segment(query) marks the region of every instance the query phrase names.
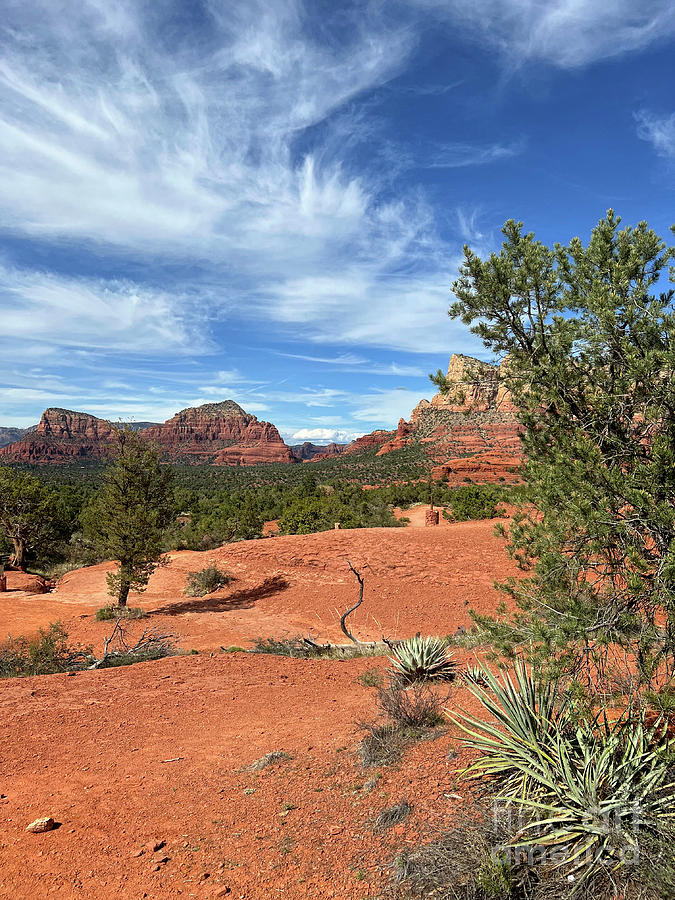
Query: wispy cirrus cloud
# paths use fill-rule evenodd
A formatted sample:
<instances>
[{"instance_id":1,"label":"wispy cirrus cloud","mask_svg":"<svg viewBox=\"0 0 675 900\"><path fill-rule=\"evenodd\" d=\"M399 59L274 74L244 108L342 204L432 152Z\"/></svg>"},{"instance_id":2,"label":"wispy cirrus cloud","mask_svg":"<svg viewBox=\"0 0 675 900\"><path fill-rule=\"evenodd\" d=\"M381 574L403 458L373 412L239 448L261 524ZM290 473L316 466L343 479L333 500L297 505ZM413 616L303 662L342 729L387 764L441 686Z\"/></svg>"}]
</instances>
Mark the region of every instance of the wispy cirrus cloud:
<instances>
[{"instance_id":1,"label":"wispy cirrus cloud","mask_svg":"<svg viewBox=\"0 0 675 900\"><path fill-rule=\"evenodd\" d=\"M496 143L482 146L465 143L453 143L440 147L429 155L428 159L420 165L427 168L462 168L470 166L480 166L511 158L521 153L524 148L524 142L518 141L509 143Z\"/></svg>"},{"instance_id":2,"label":"wispy cirrus cloud","mask_svg":"<svg viewBox=\"0 0 675 900\"><path fill-rule=\"evenodd\" d=\"M630 0L553 0L543 3L539 0L422 0L408 0L416 8L434 12L441 19L474 35L476 39L495 47L502 53L505 64L513 68L532 60L542 61L563 68L577 68L605 59L643 49L675 34L675 11L670 0L645 0L638 4Z\"/></svg>"},{"instance_id":3,"label":"wispy cirrus cloud","mask_svg":"<svg viewBox=\"0 0 675 900\"><path fill-rule=\"evenodd\" d=\"M1 334L4 339L22 341L27 337L55 352L60 347L95 349L145 355L163 355L168 352L190 352L196 335L203 330L203 316L187 302L187 297L171 291L155 290L130 282L61 276L51 272L17 269L0 265L0 310L2 314ZM208 348L200 337L200 344L204 350Z\"/></svg>"},{"instance_id":4,"label":"wispy cirrus cloud","mask_svg":"<svg viewBox=\"0 0 675 900\"><path fill-rule=\"evenodd\" d=\"M668 159L675 159L675 112L669 115L659 115L646 109L634 114L637 125L637 133L640 138L651 143L658 155Z\"/></svg>"}]
</instances>

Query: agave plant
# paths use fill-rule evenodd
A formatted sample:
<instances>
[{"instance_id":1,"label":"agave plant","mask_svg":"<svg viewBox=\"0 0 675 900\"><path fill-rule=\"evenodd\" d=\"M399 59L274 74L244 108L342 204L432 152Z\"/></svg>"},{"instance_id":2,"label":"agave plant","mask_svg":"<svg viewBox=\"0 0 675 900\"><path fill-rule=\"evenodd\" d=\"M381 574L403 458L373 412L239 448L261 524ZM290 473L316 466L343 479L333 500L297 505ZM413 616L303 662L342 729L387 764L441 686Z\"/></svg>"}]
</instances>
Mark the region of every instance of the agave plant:
<instances>
[{"instance_id":1,"label":"agave plant","mask_svg":"<svg viewBox=\"0 0 675 900\"><path fill-rule=\"evenodd\" d=\"M479 758L463 772L470 778L494 777L500 798L519 805L526 815L520 831L512 837L512 845L522 847L545 846L550 853L554 848L560 865L568 868L582 884L599 867L614 868L622 864L626 851L636 847L638 832L651 829L675 815L675 783L669 783L670 747L665 723L658 721L647 728L643 716L630 710L612 723L603 715L575 724L568 699L555 683L539 681L519 661L514 672L499 679L483 668L484 686L468 683L469 689L491 715L495 724L461 714L452 718L465 734L464 743L480 752Z\"/></svg>"},{"instance_id":2,"label":"agave plant","mask_svg":"<svg viewBox=\"0 0 675 900\"><path fill-rule=\"evenodd\" d=\"M452 680L456 672L455 663L445 644L438 637L424 637L416 636L400 643L393 648L394 657L390 659L392 666L392 675L404 682L411 683L416 681L435 680Z\"/></svg>"}]
</instances>

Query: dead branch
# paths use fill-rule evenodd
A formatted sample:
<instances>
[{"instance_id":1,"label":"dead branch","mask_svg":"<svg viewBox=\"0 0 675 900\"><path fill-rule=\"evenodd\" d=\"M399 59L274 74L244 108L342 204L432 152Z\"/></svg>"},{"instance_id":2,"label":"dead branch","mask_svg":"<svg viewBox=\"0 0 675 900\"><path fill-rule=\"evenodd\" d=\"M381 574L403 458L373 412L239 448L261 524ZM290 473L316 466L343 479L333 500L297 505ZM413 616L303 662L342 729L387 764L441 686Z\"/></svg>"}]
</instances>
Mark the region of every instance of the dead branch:
<instances>
[{"instance_id":1,"label":"dead branch","mask_svg":"<svg viewBox=\"0 0 675 900\"><path fill-rule=\"evenodd\" d=\"M340 619L340 626L342 631L349 640L356 644L360 642L350 633L346 626L346 619L360 606L363 601L364 587L364 580L361 572L358 571L352 564L350 560L347 560L350 569L357 579L359 584L359 598L357 603L343 614Z\"/></svg>"},{"instance_id":2,"label":"dead branch","mask_svg":"<svg viewBox=\"0 0 675 900\"><path fill-rule=\"evenodd\" d=\"M146 626L136 641L133 645L121 623L121 617L118 617L110 634L104 641L104 648L102 658L96 659L89 669L99 669L109 658L117 656L140 656L151 653L160 656L167 656L174 650L176 636L171 632L164 633L156 626Z\"/></svg>"}]
</instances>

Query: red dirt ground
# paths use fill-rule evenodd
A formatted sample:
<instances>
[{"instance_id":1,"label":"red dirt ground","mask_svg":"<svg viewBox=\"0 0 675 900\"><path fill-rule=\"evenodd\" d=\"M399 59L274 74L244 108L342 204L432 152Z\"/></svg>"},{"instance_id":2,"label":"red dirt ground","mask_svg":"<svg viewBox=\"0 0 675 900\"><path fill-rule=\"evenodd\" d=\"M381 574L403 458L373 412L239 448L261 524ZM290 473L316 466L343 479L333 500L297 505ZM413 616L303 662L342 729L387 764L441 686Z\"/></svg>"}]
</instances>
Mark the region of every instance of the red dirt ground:
<instances>
[{"instance_id":1,"label":"red dirt ground","mask_svg":"<svg viewBox=\"0 0 675 900\"><path fill-rule=\"evenodd\" d=\"M338 639L337 613L357 596L346 561L367 566L365 600L352 625L360 638L451 632L469 621L468 606L491 611L500 599L491 582L511 571L501 541L493 536L494 522L416 527L424 508L412 511L410 528L343 531L249 541L207 553L173 553L170 565L154 575L147 593L131 601L152 613L135 627L157 623L178 633L183 646L205 652L117 669L0 682L0 821L0 898L154 898L231 896L238 898L362 898L379 896L385 866L402 847L438 833L467 792L454 773L463 758L447 759L457 740L450 734L409 748L401 765L364 771L355 754L361 736L356 722L375 718L375 691L360 684L356 678L369 667L386 668L386 660L318 661L218 652L219 645L244 644L257 635L279 637L310 632L321 639ZM93 612L105 602L104 565L69 573L50 596L10 591L0 597L0 634L26 634L60 617L69 630L71 643L100 644L112 623L95 621ZM238 580L221 592L204 599L182 596L185 574L213 560L233 572ZM415 807L406 824L381 834L372 828L378 812L405 798ZM245 767L274 749L287 751L293 759L256 773ZM53 816L61 827L42 836L25 833L26 824L41 816ZM453 687L449 707L464 710L472 704L465 688ZM166 841L159 854L143 848L150 841ZM371 791L363 788L369 778L378 775Z\"/></svg>"}]
</instances>

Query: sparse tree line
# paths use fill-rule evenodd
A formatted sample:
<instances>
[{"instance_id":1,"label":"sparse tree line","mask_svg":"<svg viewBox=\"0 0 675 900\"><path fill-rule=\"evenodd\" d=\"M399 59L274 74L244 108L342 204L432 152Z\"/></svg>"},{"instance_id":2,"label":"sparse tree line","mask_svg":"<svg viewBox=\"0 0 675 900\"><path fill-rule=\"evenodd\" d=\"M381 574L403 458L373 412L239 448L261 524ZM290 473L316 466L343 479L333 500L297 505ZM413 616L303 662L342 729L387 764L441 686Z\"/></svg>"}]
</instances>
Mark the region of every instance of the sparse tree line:
<instances>
[{"instance_id":1,"label":"sparse tree line","mask_svg":"<svg viewBox=\"0 0 675 900\"><path fill-rule=\"evenodd\" d=\"M0 553L5 549L13 566L55 572L108 559L119 559L121 568L110 576L110 586L123 606L130 591L141 589L167 549L209 550L228 542L261 537L265 521L278 520L281 534L305 534L332 529L337 522L344 528L401 526L402 522L393 515L394 506L406 507L432 498L437 505L447 507L457 519L489 517L499 513L499 500L511 495L506 487L468 485L452 488L445 484L430 485L426 480L386 485L366 491L357 482L344 479L322 480L311 470L289 484L257 484L255 488L216 489L200 483L199 474L162 463L159 456L138 432L121 430L115 462L100 473L98 480L81 480L67 472L61 481L50 471L48 481L41 470L38 475L18 468L0 467Z\"/></svg>"}]
</instances>

